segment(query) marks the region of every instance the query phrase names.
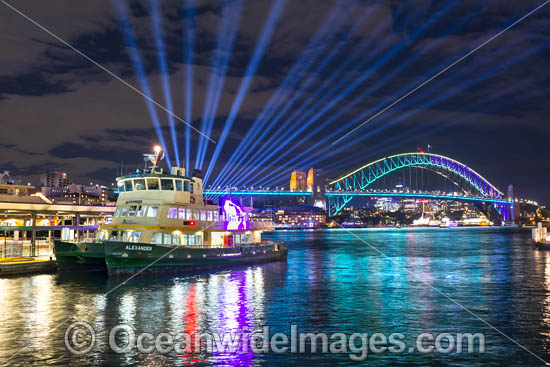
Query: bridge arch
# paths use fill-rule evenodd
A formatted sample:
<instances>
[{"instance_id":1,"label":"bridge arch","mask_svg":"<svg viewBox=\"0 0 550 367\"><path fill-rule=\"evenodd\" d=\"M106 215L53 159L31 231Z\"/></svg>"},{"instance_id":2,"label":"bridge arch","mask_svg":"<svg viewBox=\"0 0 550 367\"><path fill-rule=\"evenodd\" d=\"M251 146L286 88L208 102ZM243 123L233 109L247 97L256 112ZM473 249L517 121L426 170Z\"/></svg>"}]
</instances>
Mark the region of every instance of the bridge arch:
<instances>
[{"instance_id":1,"label":"bridge arch","mask_svg":"<svg viewBox=\"0 0 550 367\"><path fill-rule=\"evenodd\" d=\"M329 215L336 215L354 198L354 192L364 190L381 178L397 170L409 167L420 167L438 172L459 186L464 188L468 187L477 193L479 197L496 200L503 200L505 195L480 174L466 165L451 158L436 154L416 152L412 153L404 153L386 157L367 164L349 173L329 182L328 187L329 191L346 193L350 195L339 195L332 197L328 194L329 204Z\"/></svg>"}]
</instances>

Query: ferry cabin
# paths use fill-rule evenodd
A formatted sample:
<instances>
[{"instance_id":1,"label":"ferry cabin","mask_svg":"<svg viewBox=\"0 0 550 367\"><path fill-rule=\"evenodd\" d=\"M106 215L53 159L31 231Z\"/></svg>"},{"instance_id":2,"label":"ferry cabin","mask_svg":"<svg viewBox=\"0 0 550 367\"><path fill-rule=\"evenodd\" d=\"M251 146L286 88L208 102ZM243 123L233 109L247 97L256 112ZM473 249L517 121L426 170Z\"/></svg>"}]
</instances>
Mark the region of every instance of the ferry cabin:
<instances>
[{"instance_id":1,"label":"ferry cabin","mask_svg":"<svg viewBox=\"0 0 550 367\"><path fill-rule=\"evenodd\" d=\"M230 231L226 230L227 222L235 218L227 218L220 210L219 205L206 205L203 199L202 186L202 179L195 177L187 177L175 174L156 174L136 174L123 177L117 179L119 194L116 210L114 214L112 224L101 226L98 233L98 241L114 241L172 246L213 247L224 247L236 245L257 243L261 243L261 231L266 228L258 228L258 224L252 223L255 228ZM248 223L248 218L243 219Z\"/></svg>"}]
</instances>

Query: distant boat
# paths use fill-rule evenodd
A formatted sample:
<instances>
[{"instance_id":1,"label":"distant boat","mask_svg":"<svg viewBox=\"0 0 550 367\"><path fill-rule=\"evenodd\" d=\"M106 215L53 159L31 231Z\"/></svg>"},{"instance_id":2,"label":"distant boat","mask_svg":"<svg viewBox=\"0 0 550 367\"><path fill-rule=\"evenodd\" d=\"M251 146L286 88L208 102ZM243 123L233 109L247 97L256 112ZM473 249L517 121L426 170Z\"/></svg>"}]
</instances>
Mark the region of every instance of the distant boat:
<instances>
[{"instance_id":1,"label":"distant boat","mask_svg":"<svg viewBox=\"0 0 550 367\"><path fill-rule=\"evenodd\" d=\"M440 221L432 219L433 218L426 217L422 214L423 215L419 218L415 220L413 220L412 226L419 227L439 227L441 223Z\"/></svg>"},{"instance_id":2,"label":"distant boat","mask_svg":"<svg viewBox=\"0 0 550 367\"><path fill-rule=\"evenodd\" d=\"M445 217L441 220L440 227L441 228L457 227L458 225L459 224L455 221L451 221L448 217Z\"/></svg>"}]
</instances>

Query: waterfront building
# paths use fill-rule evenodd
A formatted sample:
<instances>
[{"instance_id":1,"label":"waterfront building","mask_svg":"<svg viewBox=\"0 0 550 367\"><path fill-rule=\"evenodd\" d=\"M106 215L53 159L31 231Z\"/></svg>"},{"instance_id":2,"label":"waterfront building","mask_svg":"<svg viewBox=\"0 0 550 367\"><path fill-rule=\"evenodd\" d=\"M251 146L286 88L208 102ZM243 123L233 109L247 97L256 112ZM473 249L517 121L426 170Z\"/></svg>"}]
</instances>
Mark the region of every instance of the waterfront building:
<instances>
[{"instance_id":1,"label":"waterfront building","mask_svg":"<svg viewBox=\"0 0 550 367\"><path fill-rule=\"evenodd\" d=\"M404 199L401 201L402 207L404 212L414 212L418 211L419 207L419 206L416 199L412 199L406 198L408 199Z\"/></svg>"},{"instance_id":2,"label":"waterfront building","mask_svg":"<svg viewBox=\"0 0 550 367\"><path fill-rule=\"evenodd\" d=\"M72 184L65 187L41 187L42 194L52 201L52 202L79 205L112 205L109 199L109 189L106 187L97 185L93 186L77 185Z\"/></svg>"},{"instance_id":3,"label":"waterfront building","mask_svg":"<svg viewBox=\"0 0 550 367\"><path fill-rule=\"evenodd\" d=\"M28 255L51 255L53 239L60 238L62 231L70 231L72 238L89 239L93 238L98 225L110 221L114 210L114 206L95 205L75 205L71 202L53 202L34 187L29 185L0 184L0 258L4 257Z\"/></svg>"},{"instance_id":4,"label":"waterfront building","mask_svg":"<svg viewBox=\"0 0 550 367\"><path fill-rule=\"evenodd\" d=\"M249 216L251 220L258 222L267 222L265 223L273 222L274 214L272 207L269 207L265 208L259 208L253 209L249 212Z\"/></svg>"},{"instance_id":5,"label":"waterfront building","mask_svg":"<svg viewBox=\"0 0 550 367\"><path fill-rule=\"evenodd\" d=\"M383 197L385 198L378 198L375 205L375 208L383 212L395 212L400 209L399 208L399 204L391 198L387 197Z\"/></svg>"},{"instance_id":6,"label":"waterfront building","mask_svg":"<svg viewBox=\"0 0 550 367\"><path fill-rule=\"evenodd\" d=\"M274 213L274 222L276 226L284 227L303 228L317 228L325 225L326 221L326 212L319 208L311 206L296 206L298 207L293 207L276 210Z\"/></svg>"}]
</instances>

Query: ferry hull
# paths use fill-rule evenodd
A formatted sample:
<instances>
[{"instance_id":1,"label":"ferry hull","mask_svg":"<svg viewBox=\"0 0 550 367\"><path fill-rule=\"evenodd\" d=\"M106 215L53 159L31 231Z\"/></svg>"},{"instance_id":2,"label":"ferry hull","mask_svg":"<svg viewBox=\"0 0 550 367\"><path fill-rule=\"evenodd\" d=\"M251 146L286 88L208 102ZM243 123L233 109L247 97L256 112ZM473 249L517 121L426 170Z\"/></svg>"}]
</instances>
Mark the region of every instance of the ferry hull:
<instances>
[{"instance_id":1,"label":"ferry hull","mask_svg":"<svg viewBox=\"0 0 550 367\"><path fill-rule=\"evenodd\" d=\"M223 268L232 266L277 261L286 261L287 255L287 247L281 243L270 243L245 246L238 246L227 248L200 248L163 246L159 245L106 241L105 246L105 260L109 276L128 276L139 272L158 273L190 272L203 270Z\"/></svg>"},{"instance_id":2,"label":"ferry hull","mask_svg":"<svg viewBox=\"0 0 550 367\"><path fill-rule=\"evenodd\" d=\"M82 243L59 241L55 240L54 243L54 250L59 272L77 272L106 271L105 256L103 244L97 243Z\"/></svg>"},{"instance_id":3,"label":"ferry hull","mask_svg":"<svg viewBox=\"0 0 550 367\"><path fill-rule=\"evenodd\" d=\"M540 242L532 241L532 245L535 249L542 250L550 250L550 243L548 242Z\"/></svg>"}]
</instances>

